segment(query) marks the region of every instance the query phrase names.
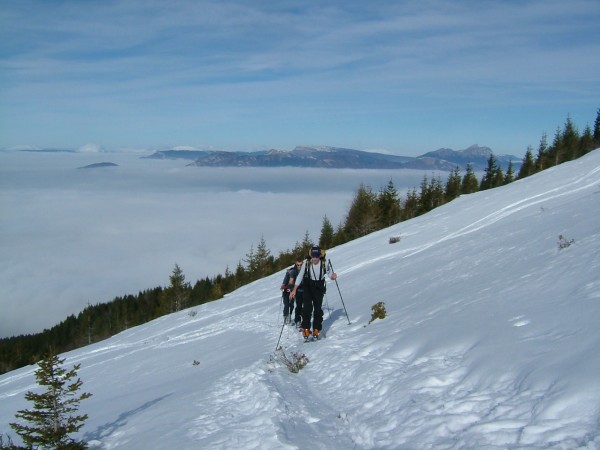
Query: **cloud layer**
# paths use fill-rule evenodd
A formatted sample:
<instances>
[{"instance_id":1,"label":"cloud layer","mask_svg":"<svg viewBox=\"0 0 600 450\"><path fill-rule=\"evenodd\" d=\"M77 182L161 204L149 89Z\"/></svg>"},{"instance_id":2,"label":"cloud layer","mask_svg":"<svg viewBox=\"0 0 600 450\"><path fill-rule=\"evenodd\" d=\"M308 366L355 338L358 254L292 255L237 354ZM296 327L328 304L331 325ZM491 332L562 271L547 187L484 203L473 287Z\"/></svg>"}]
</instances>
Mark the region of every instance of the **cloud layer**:
<instances>
[{"instance_id":1,"label":"cloud layer","mask_svg":"<svg viewBox=\"0 0 600 450\"><path fill-rule=\"evenodd\" d=\"M211 168L185 167L186 162L140 159L139 154L95 152L60 153L0 152L0 311L0 337L40 331L82 310L89 303L108 302L118 295L137 294L140 290L166 285L175 264L180 265L189 282L223 273L228 266L232 271L263 236L273 255L291 248L308 233L312 239L318 240L324 214L336 226L341 222L360 183L370 184L376 191L392 178L398 188L418 186L424 173L416 171L316 170L289 168ZM98 162L114 162L119 166L91 169L76 169Z\"/></svg>"}]
</instances>

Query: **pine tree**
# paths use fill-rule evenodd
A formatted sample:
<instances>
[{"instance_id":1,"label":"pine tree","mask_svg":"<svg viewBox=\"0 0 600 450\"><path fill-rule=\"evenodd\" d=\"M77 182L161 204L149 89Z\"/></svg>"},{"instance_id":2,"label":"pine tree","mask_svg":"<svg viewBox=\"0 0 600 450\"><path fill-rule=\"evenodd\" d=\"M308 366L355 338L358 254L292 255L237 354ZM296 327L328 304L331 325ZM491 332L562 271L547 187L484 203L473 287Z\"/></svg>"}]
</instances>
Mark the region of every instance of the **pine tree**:
<instances>
[{"instance_id":1,"label":"pine tree","mask_svg":"<svg viewBox=\"0 0 600 450\"><path fill-rule=\"evenodd\" d=\"M479 187L479 182L475 174L473 169L472 164L468 163L466 168L466 172L462 180L461 190L462 194L468 194L473 193L478 191Z\"/></svg>"},{"instance_id":2,"label":"pine tree","mask_svg":"<svg viewBox=\"0 0 600 450\"><path fill-rule=\"evenodd\" d=\"M169 277L170 284L163 292L163 311L168 311L169 313L178 311L187 307L191 296L191 285L185 281L185 276L181 268L176 263L172 273Z\"/></svg>"},{"instance_id":3,"label":"pine tree","mask_svg":"<svg viewBox=\"0 0 600 450\"><path fill-rule=\"evenodd\" d=\"M567 117L561 137L561 144L558 152L557 153L557 160L556 164L558 164L575 159L577 156L580 140L579 133L571 118Z\"/></svg>"},{"instance_id":4,"label":"pine tree","mask_svg":"<svg viewBox=\"0 0 600 450\"><path fill-rule=\"evenodd\" d=\"M544 133L539 143L538 150L535 161L535 172L538 172L545 169L545 168L549 167L549 148L547 142L547 135L548 134Z\"/></svg>"},{"instance_id":5,"label":"pine tree","mask_svg":"<svg viewBox=\"0 0 600 450\"><path fill-rule=\"evenodd\" d=\"M547 157L544 166L541 168L544 169L557 165L559 160L559 157L562 153L562 134L560 128L557 127L552 144L548 148L546 153Z\"/></svg>"},{"instance_id":6,"label":"pine tree","mask_svg":"<svg viewBox=\"0 0 600 450\"><path fill-rule=\"evenodd\" d=\"M375 196L370 187L361 184L351 205L346 220L344 231L349 239L354 239L368 234L376 230L376 221Z\"/></svg>"},{"instance_id":7,"label":"pine tree","mask_svg":"<svg viewBox=\"0 0 600 450\"><path fill-rule=\"evenodd\" d=\"M503 183L504 185L512 183L515 179L513 165L512 161L509 161L509 165L508 166L507 171L503 179Z\"/></svg>"},{"instance_id":8,"label":"pine tree","mask_svg":"<svg viewBox=\"0 0 600 450\"><path fill-rule=\"evenodd\" d=\"M267 245L263 235L261 238L257 248L255 256L257 272L256 270L256 279L262 278L271 272L273 265L273 258Z\"/></svg>"},{"instance_id":9,"label":"pine tree","mask_svg":"<svg viewBox=\"0 0 600 450\"><path fill-rule=\"evenodd\" d=\"M594 124L593 134L594 142L594 148L596 148L600 147L600 107L597 112L597 115Z\"/></svg>"},{"instance_id":10,"label":"pine tree","mask_svg":"<svg viewBox=\"0 0 600 450\"><path fill-rule=\"evenodd\" d=\"M417 213L419 215L425 214L433 208L433 197L432 186L429 182L428 177L424 174L420 187L419 195L419 199Z\"/></svg>"},{"instance_id":11,"label":"pine tree","mask_svg":"<svg viewBox=\"0 0 600 450\"><path fill-rule=\"evenodd\" d=\"M82 385L82 381L78 378L74 381L81 364L75 365L70 372L60 366L65 362L51 351L47 356L38 363L39 368L35 372L37 383L47 390L42 393L35 393L29 390L25 395L26 400L33 402L33 410L20 410L14 416L31 424L11 423L10 425L28 447L54 449L82 449L87 448L86 442L76 441L69 435L77 432L88 418L87 414L75 415L79 407L79 401L89 398L92 394L78 392Z\"/></svg>"},{"instance_id":12,"label":"pine tree","mask_svg":"<svg viewBox=\"0 0 600 450\"><path fill-rule=\"evenodd\" d=\"M413 189L407 192L407 197L403 205L402 212L403 220L408 220L413 218L418 215L419 198L417 191L414 187Z\"/></svg>"},{"instance_id":13,"label":"pine tree","mask_svg":"<svg viewBox=\"0 0 600 450\"><path fill-rule=\"evenodd\" d=\"M591 128L588 125L581 136L576 158L583 156L595 148L594 144L594 140Z\"/></svg>"},{"instance_id":14,"label":"pine tree","mask_svg":"<svg viewBox=\"0 0 600 450\"><path fill-rule=\"evenodd\" d=\"M333 243L334 235L334 228L329 220L326 215L323 218L322 226L319 241L319 247L326 249L331 247Z\"/></svg>"},{"instance_id":15,"label":"pine tree","mask_svg":"<svg viewBox=\"0 0 600 450\"><path fill-rule=\"evenodd\" d=\"M249 251L246 255L244 261L246 265L246 270L248 274L250 280L255 280L254 276L257 273L258 267L257 259L255 254L254 245L252 244Z\"/></svg>"},{"instance_id":16,"label":"pine tree","mask_svg":"<svg viewBox=\"0 0 600 450\"><path fill-rule=\"evenodd\" d=\"M445 203L444 191L444 187L440 176L435 177L437 178L432 178L431 185L432 205L432 209L440 206Z\"/></svg>"},{"instance_id":17,"label":"pine tree","mask_svg":"<svg viewBox=\"0 0 600 450\"><path fill-rule=\"evenodd\" d=\"M385 228L395 224L400 221L401 212L398 193L391 178L386 187L381 190L376 200L377 220L379 228Z\"/></svg>"},{"instance_id":18,"label":"pine tree","mask_svg":"<svg viewBox=\"0 0 600 450\"><path fill-rule=\"evenodd\" d=\"M531 146L529 146L523 159L521 167L518 174L519 179L527 177L533 174L535 170L535 162L533 158L533 154Z\"/></svg>"},{"instance_id":19,"label":"pine tree","mask_svg":"<svg viewBox=\"0 0 600 450\"><path fill-rule=\"evenodd\" d=\"M484 175L480 183L480 190L485 190L500 186L504 183L504 175L501 168L498 164L493 154L490 154L487 166L484 170Z\"/></svg>"},{"instance_id":20,"label":"pine tree","mask_svg":"<svg viewBox=\"0 0 600 450\"><path fill-rule=\"evenodd\" d=\"M449 175L445 187L445 201L449 202L458 197L461 193L461 179L460 170L457 165Z\"/></svg>"}]
</instances>

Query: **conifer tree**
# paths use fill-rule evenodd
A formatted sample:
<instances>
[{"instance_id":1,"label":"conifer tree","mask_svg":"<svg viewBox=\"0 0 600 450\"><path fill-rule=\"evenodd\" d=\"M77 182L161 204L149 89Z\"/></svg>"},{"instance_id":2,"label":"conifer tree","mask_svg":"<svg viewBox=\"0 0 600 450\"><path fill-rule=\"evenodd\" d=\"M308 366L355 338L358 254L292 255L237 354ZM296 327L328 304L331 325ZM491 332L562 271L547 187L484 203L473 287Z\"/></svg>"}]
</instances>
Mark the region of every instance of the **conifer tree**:
<instances>
[{"instance_id":1,"label":"conifer tree","mask_svg":"<svg viewBox=\"0 0 600 450\"><path fill-rule=\"evenodd\" d=\"M379 228L386 228L399 222L401 217L401 212L398 193L391 178L385 188L381 190L376 200L377 220Z\"/></svg>"},{"instance_id":2,"label":"conifer tree","mask_svg":"<svg viewBox=\"0 0 600 450\"><path fill-rule=\"evenodd\" d=\"M255 256L256 264L256 274L255 272L256 279L261 278L269 274L272 268L273 264L273 258L267 246L264 236L261 236L256 252Z\"/></svg>"},{"instance_id":3,"label":"conifer tree","mask_svg":"<svg viewBox=\"0 0 600 450\"><path fill-rule=\"evenodd\" d=\"M504 185L512 183L515 179L513 165L512 161L511 159L508 166L507 171L503 179L503 183Z\"/></svg>"},{"instance_id":4,"label":"conifer tree","mask_svg":"<svg viewBox=\"0 0 600 450\"><path fill-rule=\"evenodd\" d=\"M439 207L445 203L444 193L444 189L442 181L440 176L435 177L437 178L432 178L431 185L432 205L432 209Z\"/></svg>"},{"instance_id":5,"label":"conifer tree","mask_svg":"<svg viewBox=\"0 0 600 450\"><path fill-rule=\"evenodd\" d=\"M466 172L462 180L461 190L462 194L468 194L473 193L478 191L479 187L479 182L474 172L472 164L468 163L466 168Z\"/></svg>"},{"instance_id":6,"label":"conifer tree","mask_svg":"<svg viewBox=\"0 0 600 450\"><path fill-rule=\"evenodd\" d=\"M461 193L461 179L460 170L457 165L449 175L445 187L445 201L449 202L458 197Z\"/></svg>"},{"instance_id":7,"label":"conifer tree","mask_svg":"<svg viewBox=\"0 0 600 450\"><path fill-rule=\"evenodd\" d=\"M484 170L484 175L481 181L480 186L480 190L485 190L497 187L503 184L504 179L504 175L501 168L498 164L493 154L490 154L487 166Z\"/></svg>"},{"instance_id":8,"label":"conifer tree","mask_svg":"<svg viewBox=\"0 0 600 450\"><path fill-rule=\"evenodd\" d=\"M559 148L557 152L557 159L556 164L560 164L564 162L572 160L576 158L578 153L580 137L579 138L579 133L571 118L568 116L565 123L563 132L561 134L561 140Z\"/></svg>"},{"instance_id":9,"label":"conifer tree","mask_svg":"<svg viewBox=\"0 0 600 450\"><path fill-rule=\"evenodd\" d=\"M370 187L361 184L351 205L345 223L345 233L349 239L354 239L368 234L376 230L375 196Z\"/></svg>"},{"instance_id":10,"label":"conifer tree","mask_svg":"<svg viewBox=\"0 0 600 450\"><path fill-rule=\"evenodd\" d=\"M518 174L519 179L527 177L533 174L535 170L535 163L531 146L529 146L523 159L521 167Z\"/></svg>"},{"instance_id":11,"label":"conifer tree","mask_svg":"<svg viewBox=\"0 0 600 450\"><path fill-rule=\"evenodd\" d=\"M417 216L418 215L419 197L415 188L407 192L407 197L403 205L403 210L402 208L403 216L403 220L408 220Z\"/></svg>"},{"instance_id":12,"label":"conifer tree","mask_svg":"<svg viewBox=\"0 0 600 450\"><path fill-rule=\"evenodd\" d=\"M185 276L181 268L176 263L172 273L169 277L170 285L162 292L165 298L170 307L171 312L179 311L187 307L191 292L191 285L185 281Z\"/></svg>"},{"instance_id":13,"label":"conifer tree","mask_svg":"<svg viewBox=\"0 0 600 450\"><path fill-rule=\"evenodd\" d=\"M543 170L549 166L548 161L549 157L548 154L549 150L547 142L547 135L545 132L540 140L535 161L535 172L539 172L539 171Z\"/></svg>"},{"instance_id":14,"label":"conifer tree","mask_svg":"<svg viewBox=\"0 0 600 450\"><path fill-rule=\"evenodd\" d=\"M258 269L258 265L253 243L250 248L250 249L246 256L244 260L246 264L246 270L248 274L250 280L254 280L254 277Z\"/></svg>"},{"instance_id":15,"label":"conifer tree","mask_svg":"<svg viewBox=\"0 0 600 450\"><path fill-rule=\"evenodd\" d=\"M579 147L577 153L576 158L583 156L595 148L593 135L591 129L588 125L584 131L580 139Z\"/></svg>"},{"instance_id":16,"label":"conifer tree","mask_svg":"<svg viewBox=\"0 0 600 450\"><path fill-rule=\"evenodd\" d=\"M559 160L559 156L562 152L562 134L560 128L557 127L552 144L548 148L546 153L547 157L544 166L541 168L544 169L557 165Z\"/></svg>"},{"instance_id":17,"label":"conifer tree","mask_svg":"<svg viewBox=\"0 0 600 450\"><path fill-rule=\"evenodd\" d=\"M419 215L424 214L431 210L433 207L433 197L432 186L429 182L428 177L424 175L420 186L419 197L418 209L417 211Z\"/></svg>"},{"instance_id":18,"label":"conifer tree","mask_svg":"<svg viewBox=\"0 0 600 450\"><path fill-rule=\"evenodd\" d=\"M334 228L329 220L326 215L323 218L322 226L319 241L319 247L326 249L331 247L333 243L334 235Z\"/></svg>"},{"instance_id":19,"label":"conifer tree","mask_svg":"<svg viewBox=\"0 0 600 450\"><path fill-rule=\"evenodd\" d=\"M306 257L308 254L313 244L309 233L306 229L302 242L296 242L292 252L295 257L299 256L302 257Z\"/></svg>"},{"instance_id":20,"label":"conifer tree","mask_svg":"<svg viewBox=\"0 0 600 450\"><path fill-rule=\"evenodd\" d=\"M38 363L39 368L34 372L39 386L45 387L46 391L39 393L28 391L25 395L26 400L33 402L33 410L20 410L14 416L30 424L12 423L10 425L29 448L60 449L82 449L87 448L86 442L74 440L70 435L78 431L84 424L88 417L87 414L76 415L80 401L89 398L92 394L78 392L82 385L82 381L76 376L81 364L75 365L70 372L60 366L65 362L52 352L51 352Z\"/></svg>"}]
</instances>

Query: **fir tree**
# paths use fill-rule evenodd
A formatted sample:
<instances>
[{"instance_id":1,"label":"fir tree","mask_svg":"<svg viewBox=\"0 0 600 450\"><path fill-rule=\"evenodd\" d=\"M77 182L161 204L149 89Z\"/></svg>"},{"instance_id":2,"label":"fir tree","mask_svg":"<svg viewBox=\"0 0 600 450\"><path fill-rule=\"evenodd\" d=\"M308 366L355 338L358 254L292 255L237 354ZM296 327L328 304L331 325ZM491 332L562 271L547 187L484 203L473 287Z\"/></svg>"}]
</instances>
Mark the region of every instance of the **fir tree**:
<instances>
[{"instance_id":1,"label":"fir tree","mask_svg":"<svg viewBox=\"0 0 600 450\"><path fill-rule=\"evenodd\" d=\"M596 148L600 147L600 107L597 112L597 115L594 123L593 136L594 142L594 146L592 147Z\"/></svg>"},{"instance_id":2,"label":"fir tree","mask_svg":"<svg viewBox=\"0 0 600 450\"><path fill-rule=\"evenodd\" d=\"M351 205L346 219L345 232L349 239L354 239L368 234L376 230L376 223L375 196L370 187L361 184Z\"/></svg>"},{"instance_id":3,"label":"fir tree","mask_svg":"<svg viewBox=\"0 0 600 450\"><path fill-rule=\"evenodd\" d=\"M473 193L478 191L479 187L479 182L475 174L473 169L472 164L468 163L466 168L466 172L464 176L462 181L461 190L462 194L468 194Z\"/></svg>"},{"instance_id":4,"label":"fir tree","mask_svg":"<svg viewBox=\"0 0 600 450\"><path fill-rule=\"evenodd\" d=\"M547 156L543 169L557 165L559 160L559 157L562 153L562 134L560 128L557 127L552 144L548 147Z\"/></svg>"},{"instance_id":5,"label":"fir tree","mask_svg":"<svg viewBox=\"0 0 600 450\"><path fill-rule=\"evenodd\" d=\"M577 153L576 158L583 156L595 148L593 135L591 129L588 125L584 131L580 139L579 147Z\"/></svg>"},{"instance_id":6,"label":"fir tree","mask_svg":"<svg viewBox=\"0 0 600 450\"><path fill-rule=\"evenodd\" d=\"M47 356L38 363L39 368L35 372L37 383L47 390L42 393L35 393L29 390L25 395L26 400L33 402L33 410L20 410L14 416L30 424L13 423L9 424L21 438L26 445L31 448L58 449L82 449L87 448L86 442L76 441L69 435L77 432L88 418L87 414L75 415L78 410L80 401L91 397L91 393L78 393L83 382L76 376L81 364L75 365L70 372L60 366L65 362L51 351Z\"/></svg>"},{"instance_id":7,"label":"fir tree","mask_svg":"<svg viewBox=\"0 0 600 450\"><path fill-rule=\"evenodd\" d=\"M428 177L424 175L420 186L419 197L418 209L417 211L418 215L425 214L433 208L433 195L432 186L429 182Z\"/></svg>"},{"instance_id":8,"label":"fir tree","mask_svg":"<svg viewBox=\"0 0 600 450\"><path fill-rule=\"evenodd\" d=\"M504 185L512 183L515 179L513 165L512 161L509 161L509 165L508 166L507 171L503 179L503 183Z\"/></svg>"},{"instance_id":9,"label":"fir tree","mask_svg":"<svg viewBox=\"0 0 600 450\"><path fill-rule=\"evenodd\" d=\"M400 221L401 212L398 193L391 179L390 179L387 185L378 195L376 200L377 220L379 228L383 228L388 227L397 223Z\"/></svg>"},{"instance_id":10,"label":"fir tree","mask_svg":"<svg viewBox=\"0 0 600 450\"><path fill-rule=\"evenodd\" d=\"M249 276L250 280L254 280L254 277L258 270L258 264L257 259L255 254L254 245L252 244L249 251L246 255L244 261L246 265L246 270Z\"/></svg>"},{"instance_id":11,"label":"fir tree","mask_svg":"<svg viewBox=\"0 0 600 450\"><path fill-rule=\"evenodd\" d=\"M461 193L461 179L460 170L457 165L449 175L445 187L445 201L449 202L458 197Z\"/></svg>"},{"instance_id":12,"label":"fir tree","mask_svg":"<svg viewBox=\"0 0 600 450\"><path fill-rule=\"evenodd\" d=\"M547 142L547 135L548 134L544 133L541 138L539 144L535 162L535 172L539 172L539 171L543 170L549 166L548 162L549 158L548 154L549 150Z\"/></svg>"},{"instance_id":13,"label":"fir tree","mask_svg":"<svg viewBox=\"0 0 600 450\"><path fill-rule=\"evenodd\" d=\"M535 162L534 160L531 146L529 146L523 159L521 167L518 174L519 179L527 177L533 174L535 170Z\"/></svg>"},{"instance_id":14,"label":"fir tree","mask_svg":"<svg viewBox=\"0 0 600 450\"><path fill-rule=\"evenodd\" d=\"M255 274L256 279L262 278L271 272L273 265L273 258L267 246L264 236L262 235L256 251L255 257L257 270Z\"/></svg>"},{"instance_id":15,"label":"fir tree","mask_svg":"<svg viewBox=\"0 0 600 450\"><path fill-rule=\"evenodd\" d=\"M329 220L326 215L323 218L322 226L319 241L319 247L326 249L331 247L333 243L334 237L334 228Z\"/></svg>"},{"instance_id":16,"label":"fir tree","mask_svg":"<svg viewBox=\"0 0 600 450\"><path fill-rule=\"evenodd\" d=\"M579 133L576 127L570 117L567 117L561 137L560 147L558 148L556 164L558 164L575 159L577 156L580 140Z\"/></svg>"},{"instance_id":17,"label":"fir tree","mask_svg":"<svg viewBox=\"0 0 600 450\"><path fill-rule=\"evenodd\" d=\"M404 220L408 220L417 216L418 215L419 197L415 188L407 192L407 197L404 202L402 211Z\"/></svg>"},{"instance_id":18,"label":"fir tree","mask_svg":"<svg viewBox=\"0 0 600 450\"><path fill-rule=\"evenodd\" d=\"M493 154L490 154L487 166L484 170L484 175L481 181L480 186L480 190L485 190L497 187L503 184L504 180L504 175L501 168L498 164Z\"/></svg>"},{"instance_id":19,"label":"fir tree","mask_svg":"<svg viewBox=\"0 0 600 450\"><path fill-rule=\"evenodd\" d=\"M169 304L170 312L178 311L187 307L190 298L191 290L190 284L185 282L185 276L181 268L176 263L172 273L169 277L170 285L163 292L163 294L167 304Z\"/></svg>"},{"instance_id":20,"label":"fir tree","mask_svg":"<svg viewBox=\"0 0 600 450\"><path fill-rule=\"evenodd\" d=\"M432 178L431 185L432 205L432 209L439 207L445 203L444 190L443 184L440 176L436 177L437 178Z\"/></svg>"}]
</instances>

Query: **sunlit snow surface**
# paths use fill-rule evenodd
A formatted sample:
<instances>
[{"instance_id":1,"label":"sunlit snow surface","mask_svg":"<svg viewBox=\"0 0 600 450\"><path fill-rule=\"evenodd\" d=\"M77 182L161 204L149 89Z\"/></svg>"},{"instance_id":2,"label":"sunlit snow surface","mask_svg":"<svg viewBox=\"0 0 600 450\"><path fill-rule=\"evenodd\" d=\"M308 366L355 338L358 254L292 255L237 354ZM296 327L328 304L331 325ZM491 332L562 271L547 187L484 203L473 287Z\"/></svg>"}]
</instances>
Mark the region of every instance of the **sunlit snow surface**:
<instances>
[{"instance_id":1,"label":"sunlit snow surface","mask_svg":"<svg viewBox=\"0 0 600 450\"><path fill-rule=\"evenodd\" d=\"M327 251L339 276L338 286L329 282L324 325L326 339L305 345L292 327L284 327L281 340L285 353L304 352L311 362L294 375L272 357L282 326L279 288L283 271L244 287L222 300L183 311L129 330L107 340L66 354L66 365L79 364L84 389L94 394L80 406L90 417L79 435L97 449L193 449L206 448L251 449L600 449L600 154L598 150L585 157L499 189L464 196L428 214ZM17 410L30 406L23 398L26 391L35 388L34 365L0 376L0 432L14 434L8 425ZM387 318L369 323L372 304L385 301ZM559 235L574 243L560 250ZM346 318L337 287L341 290L351 323ZM401 236L399 243L389 244L391 236Z\"/></svg>"}]
</instances>

